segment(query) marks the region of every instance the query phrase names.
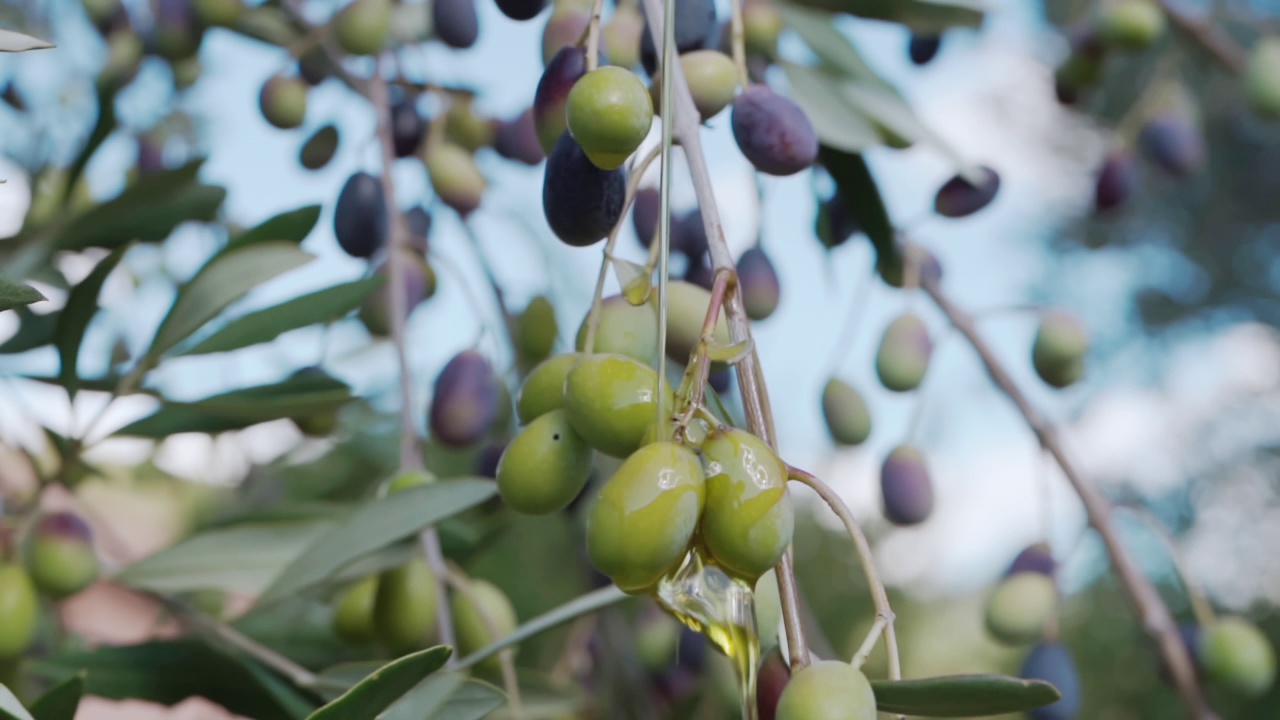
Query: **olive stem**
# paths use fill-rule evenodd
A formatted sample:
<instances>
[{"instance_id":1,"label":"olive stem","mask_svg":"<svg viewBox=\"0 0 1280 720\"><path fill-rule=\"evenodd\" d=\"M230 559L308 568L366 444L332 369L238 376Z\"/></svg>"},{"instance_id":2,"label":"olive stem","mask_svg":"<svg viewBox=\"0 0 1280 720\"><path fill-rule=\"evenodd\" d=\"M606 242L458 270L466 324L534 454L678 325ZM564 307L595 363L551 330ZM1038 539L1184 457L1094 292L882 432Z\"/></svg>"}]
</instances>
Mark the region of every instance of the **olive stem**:
<instances>
[{"instance_id":1,"label":"olive stem","mask_svg":"<svg viewBox=\"0 0 1280 720\"><path fill-rule=\"evenodd\" d=\"M1202 22L1192 17L1176 7L1170 0L1159 0L1159 4L1172 24L1208 53L1215 61L1234 74L1242 74L1245 70L1247 63L1245 51L1233 38L1211 22Z\"/></svg>"},{"instance_id":2,"label":"olive stem","mask_svg":"<svg viewBox=\"0 0 1280 720\"><path fill-rule=\"evenodd\" d=\"M694 104L682 66L671 62L672 68L663 72L670 75L671 82L664 82L664 107L672 110L663 112L664 119L670 114L673 124L672 134L684 151L707 237L709 252L714 270L726 269L736 278L735 264L725 239L710 175L701 144L699 115ZM754 351L735 366L749 430L776 450L776 437L765 385L759 365L758 353ZM800 620L798 593L793 572L791 556L789 551L779 562L776 573L791 665L796 670L809 664L809 649ZM732 343L750 339L750 321L745 312L740 290L729 293L725 310ZM648 26L656 46L663 38L668 24L664 20L661 0L644 0L645 15L654 20ZM669 217L662 217L661 223L669 223Z\"/></svg>"},{"instance_id":3,"label":"olive stem","mask_svg":"<svg viewBox=\"0 0 1280 720\"><path fill-rule=\"evenodd\" d=\"M864 665L883 631L887 627L888 621L883 616L877 615L873 624L863 641L861 645L851 660L851 664L855 669L859 669Z\"/></svg>"},{"instance_id":4,"label":"olive stem","mask_svg":"<svg viewBox=\"0 0 1280 720\"><path fill-rule=\"evenodd\" d=\"M585 354L593 353L599 322L604 289L613 249L616 244L618 234L634 201L642 177L661 152L660 146L655 146L638 162L633 165L627 186L623 209L618 221L611 230L604 247L600 269L598 273L592 304L587 321L587 332L583 350Z\"/></svg>"},{"instance_id":5,"label":"olive stem","mask_svg":"<svg viewBox=\"0 0 1280 720\"><path fill-rule=\"evenodd\" d=\"M367 98L378 114L377 135L380 141L382 165L381 178L385 208L389 220L387 244L388 302L391 334L399 369L400 415L400 437L399 466L402 471L417 471L425 469L425 465L414 422L412 370L408 361L405 326L408 311L406 293L405 254L410 252L408 234L404 219L398 208L392 171L395 163L393 126L390 109L388 87L380 72L375 71L368 85ZM445 597L445 561L436 530L434 526L421 531L420 540L426 561L432 570L439 597ZM454 628L448 603L437 603L437 619L442 643L451 646L455 644Z\"/></svg>"},{"instance_id":6,"label":"olive stem","mask_svg":"<svg viewBox=\"0 0 1280 720\"><path fill-rule=\"evenodd\" d=\"M445 577L449 584L469 602L476 611L490 636L497 639L500 635L500 629L475 592L468 577L454 563L448 563ZM523 720L524 714L514 663L514 651L509 647L497 653L503 678L504 689L509 699L514 720ZM447 598L442 597L440 602L448 602Z\"/></svg>"},{"instance_id":7,"label":"olive stem","mask_svg":"<svg viewBox=\"0 0 1280 720\"><path fill-rule=\"evenodd\" d=\"M885 641L888 654L890 679L897 680L901 678L901 668L894 624L895 615L891 608L887 592L876 567L870 545L865 535L848 507L833 489L814 475L793 466L789 466L789 479L802 483L816 492L819 496L841 520L856 548L871 592L878 620L884 620L882 633Z\"/></svg>"},{"instance_id":8,"label":"olive stem","mask_svg":"<svg viewBox=\"0 0 1280 720\"><path fill-rule=\"evenodd\" d=\"M743 0L730 0L731 12L731 37L732 55L738 74L739 84L745 89L748 85L750 80L746 63L744 23L743 18L744 11ZM757 174L757 185L759 179Z\"/></svg>"},{"instance_id":9,"label":"olive stem","mask_svg":"<svg viewBox=\"0 0 1280 720\"><path fill-rule=\"evenodd\" d=\"M367 97L370 91L366 86L366 81L350 73L342 64L344 57L341 51L335 46L331 37L326 33L319 44L332 65L335 73L341 81L357 93ZM307 18L302 8L302 0L282 0L281 5L294 21L307 32L314 32L318 27Z\"/></svg>"},{"instance_id":10,"label":"olive stem","mask_svg":"<svg viewBox=\"0 0 1280 720\"><path fill-rule=\"evenodd\" d=\"M936 278L924 277L923 289L953 325L968 341L983 363L995 384L1017 408L1043 448L1052 455L1083 504L1089 523L1101 537L1115 572L1133 602L1145 629L1155 642L1183 701L1197 720L1217 720L1217 716L1207 704L1192 662L1168 608L1149 579L1139 570L1126 552L1112 521L1113 507L1106 497L1085 480L1068 455L1060 439L1058 428L1032 405L980 334L972 317L953 302L941 288Z\"/></svg>"},{"instance_id":11,"label":"olive stem","mask_svg":"<svg viewBox=\"0 0 1280 720\"><path fill-rule=\"evenodd\" d=\"M1177 547L1177 541L1161 521L1147 509L1140 506L1124 504L1117 507L1132 513L1151 529L1160 541L1179 579L1190 604L1197 623L1203 628L1215 623L1216 613L1188 571Z\"/></svg>"},{"instance_id":12,"label":"olive stem","mask_svg":"<svg viewBox=\"0 0 1280 720\"><path fill-rule=\"evenodd\" d=\"M603 5L603 0L593 0L586 38L586 63L587 73L595 70L598 66L601 18Z\"/></svg>"},{"instance_id":13,"label":"olive stem","mask_svg":"<svg viewBox=\"0 0 1280 720\"><path fill-rule=\"evenodd\" d=\"M667 339L671 217L672 147L674 141L674 113L663 111L661 117L660 204L658 230L658 324L657 379L654 392L657 397L655 425L659 436L668 415L667 398L662 389L665 384ZM672 84L673 68L676 64L675 15L675 0L663 0L660 80L661 78L661 108L672 108Z\"/></svg>"}]
</instances>

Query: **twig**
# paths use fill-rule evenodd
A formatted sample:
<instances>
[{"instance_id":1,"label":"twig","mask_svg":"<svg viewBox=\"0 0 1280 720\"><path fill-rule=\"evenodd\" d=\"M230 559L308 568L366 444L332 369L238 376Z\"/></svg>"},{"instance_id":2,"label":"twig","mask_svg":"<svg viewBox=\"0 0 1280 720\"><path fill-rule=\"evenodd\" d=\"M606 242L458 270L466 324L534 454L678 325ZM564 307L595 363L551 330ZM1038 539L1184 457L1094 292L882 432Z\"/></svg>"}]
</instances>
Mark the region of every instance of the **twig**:
<instances>
[{"instance_id":1,"label":"twig","mask_svg":"<svg viewBox=\"0 0 1280 720\"><path fill-rule=\"evenodd\" d=\"M1112 521L1113 508L1110 502L1081 476L1059 439L1057 428L1030 403L979 333L971 316L952 302L933 278L925 276L922 287L955 328L966 338L985 366L995 384L1014 404L1042 445L1054 458L1083 504L1090 524L1102 539L1115 571L1133 602L1147 632L1153 639L1185 704L1197 720L1217 720L1217 716L1207 705L1190 657L1180 637L1170 612L1149 580L1139 570L1125 551Z\"/></svg>"},{"instance_id":2,"label":"twig","mask_svg":"<svg viewBox=\"0 0 1280 720\"><path fill-rule=\"evenodd\" d=\"M501 630L485 607L466 576L459 568L451 563L447 565L446 576L448 583L472 605L485 627L486 632L495 639L501 636ZM498 653L505 691L511 705L512 717L516 720L523 720L524 712L514 662L514 649L507 648ZM442 597L441 602L447 601Z\"/></svg>"},{"instance_id":3,"label":"twig","mask_svg":"<svg viewBox=\"0 0 1280 720\"><path fill-rule=\"evenodd\" d=\"M732 57L738 72L738 81L744 89L749 83L749 76L746 63L744 22L743 18L744 12L744 0L730 0L731 12L731 45ZM759 175L757 174L757 185L759 188Z\"/></svg>"},{"instance_id":4,"label":"twig","mask_svg":"<svg viewBox=\"0 0 1280 720\"><path fill-rule=\"evenodd\" d=\"M586 38L586 65L588 73L598 67L600 31L603 0L593 0Z\"/></svg>"},{"instance_id":5,"label":"twig","mask_svg":"<svg viewBox=\"0 0 1280 720\"><path fill-rule=\"evenodd\" d=\"M1247 66L1247 58L1244 49L1232 38L1215 25L1195 19L1177 7L1169 0L1160 0L1159 4L1172 24L1190 39L1204 50L1216 61L1234 74L1242 74Z\"/></svg>"},{"instance_id":6,"label":"twig","mask_svg":"<svg viewBox=\"0 0 1280 720\"><path fill-rule=\"evenodd\" d=\"M869 542L849 509L832 488L815 476L798 468L789 467L789 478L813 489L841 520L856 548L872 595L878 621L870 634L871 638L882 630L888 654L890 679L897 680L901 678L901 668L894 624L895 615L891 608L886 590L877 570ZM868 643L864 642L863 648L858 653L865 661L864 648L869 653ZM859 665L858 656L854 657L854 666Z\"/></svg>"},{"instance_id":7,"label":"twig","mask_svg":"<svg viewBox=\"0 0 1280 720\"><path fill-rule=\"evenodd\" d=\"M710 175L701 144L699 118L680 63L672 63L670 75L673 82L665 84L671 88L672 102L663 105L663 115L673 115L673 136L684 150L700 209L714 271L724 269L736 275L735 265L724 236ZM776 449L776 439L765 386L761 381L758 354L754 351L735 366L749 430ZM793 572L790 552L782 558L776 569L791 666L797 670L809 664L809 650L798 614L798 595ZM746 315L740 291L736 290L728 294L725 310L732 343L746 342L750 337L750 322ZM664 30L662 0L643 0L651 34L656 46L662 41Z\"/></svg>"},{"instance_id":8,"label":"twig","mask_svg":"<svg viewBox=\"0 0 1280 720\"><path fill-rule=\"evenodd\" d=\"M162 603L172 612L196 628L213 636L283 675L296 685L303 688L314 688L318 681L318 676L285 656L261 644L232 627L213 618L169 596L157 593L146 593Z\"/></svg>"}]
</instances>

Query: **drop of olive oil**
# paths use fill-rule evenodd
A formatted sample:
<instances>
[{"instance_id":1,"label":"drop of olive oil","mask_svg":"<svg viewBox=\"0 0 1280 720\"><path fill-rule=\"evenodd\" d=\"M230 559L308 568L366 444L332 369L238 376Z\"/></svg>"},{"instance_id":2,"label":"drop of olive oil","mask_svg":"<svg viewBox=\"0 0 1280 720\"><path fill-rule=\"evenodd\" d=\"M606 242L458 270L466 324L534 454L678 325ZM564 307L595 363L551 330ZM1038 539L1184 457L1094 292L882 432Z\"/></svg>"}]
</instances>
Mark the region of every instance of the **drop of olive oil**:
<instances>
[{"instance_id":1,"label":"drop of olive oil","mask_svg":"<svg viewBox=\"0 0 1280 720\"><path fill-rule=\"evenodd\" d=\"M757 720L756 687L759 658L759 644L755 618L753 589L743 581L729 577L722 569L705 562L698 550L689 553L680 567L660 580L655 594L659 605L685 625L703 635L732 662L737 677L744 720Z\"/></svg>"}]
</instances>

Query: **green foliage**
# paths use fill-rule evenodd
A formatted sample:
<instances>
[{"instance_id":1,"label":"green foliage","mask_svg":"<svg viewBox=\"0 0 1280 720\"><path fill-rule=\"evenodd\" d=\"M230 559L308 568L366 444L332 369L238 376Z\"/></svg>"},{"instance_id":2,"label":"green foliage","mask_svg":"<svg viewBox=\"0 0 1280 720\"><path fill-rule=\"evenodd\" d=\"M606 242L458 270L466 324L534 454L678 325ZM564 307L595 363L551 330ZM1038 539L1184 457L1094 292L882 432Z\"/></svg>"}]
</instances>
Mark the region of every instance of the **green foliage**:
<instances>
[{"instance_id":1,"label":"green foliage","mask_svg":"<svg viewBox=\"0 0 1280 720\"><path fill-rule=\"evenodd\" d=\"M98 296L107 277L119 263L130 245L124 245L113 251L101 260L84 280L72 289L66 302L58 315L54 335L54 341L58 348L61 362L60 382L73 395L79 387L77 363L84 334L98 309Z\"/></svg>"},{"instance_id":2,"label":"green foliage","mask_svg":"<svg viewBox=\"0 0 1280 720\"><path fill-rule=\"evenodd\" d=\"M5 720L35 720L8 687L0 684L0 716Z\"/></svg>"},{"instance_id":3,"label":"green foliage","mask_svg":"<svg viewBox=\"0 0 1280 720\"><path fill-rule=\"evenodd\" d=\"M294 376L277 383L234 390L192 402L165 401L155 413L132 423L117 431L119 435L159 438L182 432L218 433L272 420L301 416L338 409L353 399L348 386L332 378Z\"/></svg>"},{"instance_id":4,"label":"green foliage","mask_svg":"<svg viewBox=\"0 0 1280 720\"><path fill-rule=\"evenodd\" d=\"M452 652L448 647L435 647L402 657L378 669L362 680L341 696L309 715L307 720L364 720L375 717L426 677L443 667Z\"/></svg>"},{"instance_id":5,"label":"green foliage","mask_svg":"<svg viewBox=\"0 0 1280 720\"><path fill-rule=\"evenodd\" d=\"M85 690L85 674L77 674L51 688L32 705L31 712L36 720L74 720L78 706Z\"/></svg>"},{"instance_id":6,"label":"green foliage","mask_svg":"<svg viewBox=\"0 0 1280 720\"><path fill-rule=\"evenodd\" d=\"M1025 711L1051 704L1061 696L1050 683L1036 680L1027 680L1000 675L983 675L963 675L899 681L878 680L871 682L878 709L883 712L929 717L971 717Z\"/></svg>"},{"instance_id":7,"label":"green foliage","mask_svg":"<svg viewBox=\"0 0 1280 720\"><path fill-rule=\"evenodd\" d=\"M0 275L0 311L9 310L47 299L37 290L27 285L10 280Z\"/></svg>"}]
</instances>

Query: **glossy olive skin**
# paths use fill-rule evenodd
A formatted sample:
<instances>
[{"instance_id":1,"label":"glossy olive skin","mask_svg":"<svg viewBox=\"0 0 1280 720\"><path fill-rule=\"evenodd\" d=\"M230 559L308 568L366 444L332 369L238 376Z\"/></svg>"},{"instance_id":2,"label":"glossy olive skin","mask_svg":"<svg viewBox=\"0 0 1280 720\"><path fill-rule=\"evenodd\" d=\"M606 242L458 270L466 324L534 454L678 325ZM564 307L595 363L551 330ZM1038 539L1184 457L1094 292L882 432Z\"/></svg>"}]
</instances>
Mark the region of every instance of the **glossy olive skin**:
<instances>
[{"instance_id":1,"label":"glossy olive skin","mask_svg":"<svg viewBox=\"0 0 1280 720\"><path fill-rule=\"evenodd\" d=\"M346 52L353 55L373 55L381 51L387 41L392 19L392 4L390 0L354 0L339 12L333 22L334 37L340 47Z\"/></svg>"},{"instance_id":2,"label":"glossy olive skin","mask_svg":"<svg viewBox=\"0 0 1280 720\"><path fill-rule=\"evenodd\" d=\"M987 600L984 616L985 627L991 636L1002 643L1010 645L1021 645L1037 642L1056 611L1058 599L1057 587L1052 577L1037 572L1021 572L1004 579L995 589Z\"/></svg>"},{"instance_id":3,"label":"glossy olive skin","mask_svg":"<svg viewBox=\"0 0 1280 720\"><path fill-rule=\"evenodd\" d=\"M862 673L848 664L838 661L819 661L793 673L777 704L775 716L777 720L875 720L877 716L874 693L869 682Z\"/></svg>"},{"instance_id":4,"label":"glossy olive skin","mask_svg":"<svg viewBox=\"0 0 1280 720\"><path fill-rule=\"evenodd\" d=\"M433 436L446 445L457 447L472 445L481 439L499 416L501 397L498 379L487 359L481 354L468 350L460 353L450 360L437 378L429 413L429 425Z\"/></svg>"},{"instance_id":5,"label":"glossy olive skin","mask_svg":"<svg viewBox=\"0 0 1280 720\"><path fill-rule=\"evenodd\" d=\"M558 335L558 325L554 307L546 296L540 295L533 298L522 313L515 319L514 341L523 359L536 362L544 359L550 355Z\"/></svg>"},{"instance_id":6,"label":"glossy olive skin","mask_svg":"<svg viewBox=\"0 0 1280 720\"><path fill-rule=\"evenodd\" d=\"M671 442L662 441L646 445L632 454L601 489L589 514L587 528L587 548L591 563L600 572L610 578L625 592L639 594L649 589L685 556L702 512L705 498L705 480L701 462L693 451Z\"/></svg>"},{"instance_id":7,"label":"glossy olive skin","mask_svg":"<svg viewBox=\"0 0 1280 720\"><path fill-rule=\"evenodd\" d=\"M1150 47L1164 34L1166 23L1164 10L1155 3L1144 0L1117 0L1099 4L1099 13L1096 23L1098 40L1106 47L1127 50L1141 50Z\"/></svg>"},{"instance_id":8,"label":"glossy olive skin","mask_svg":"<svg viewBox=\"0 0 1280 720\"><path fill-rule=\"evenodd\" d=\"M759 172L777 176L786 176L798 173L812 166L817 158L819 144L816 131L805 113L797 104L766 86L757 84L746 89L734 100L732 107L731 124L736 143L743 154Z\"/></svg>"},{"instance_id":9,"label":"glossy olive skin","mask_svg":"<svg viewBox=\"0 0 1280 720\"><path fill-rule=\"evenodd\" d=\"M509 598L498 588L488 581L473 578L468 582L473 599L455 591L452 597L451 606L457 636L459 656L464 656L480 650L500 638L510 634L516 629L518 622L515 610ZM477 664L478 668L494 672L501 668L500 659L496 654Z\"/></svg>"},{"instance_id":10,"label":"glossy olive skin","mask_svg":"<svg viewBox=\"0 0 1280 720\"><path fill-rule=\"evenodd\" d=\"M654 305L648 303L638 306L631 305L621 294L603 299L593 349L597 353L609 353L625 355L649 366L655 366L657 357L658 320ZM589 311L580 325L575 341L577 351L584 351L590 316Z\"/></svg>"},{"instance_id":11,"label":"glossy olive skin","mask_svg":"<svg viewBox=\"0 0 1280 720\"><path fill-rule=\"evenodd\" d=\"M575 83L567 99L566 110L567 127L592 163L603 170L612 170L621 166L639 146L649 132L653 118L653 104L643 84L636 75L628 70L614 66L602 66L586 74Z\"/></svg>"},{"instance_id":12,"label":"glossy olive skin","mask_svg":"<svg viewBox=\"0 0 1280 720\"><path fill-rule=\"evenodd\" d=\"M300 78L278 75L272 77L263 85L259 98L259 104L263 117L273 126L280 129L293 129L301 126L305 119L307 104L307 86Z\"/></svg>"},{"instance_id":13,"label":"glossy olive skin","mask_svg":"<svg viewBox=\"0 0 1280 720\"><path fill-rule=\"evenodd\" d=\"M693 101L701 119L705 122L718 114L732 103L740 85L737 69L729 55L717 50L695 50L681 55L680 60ZM655 111L660 112L662 94L660 76L655 76L650 89Z\"/></svg>"},{"instance_id":14,"label":"glossy olive skin","mask_svg":"<svg viewBox=\"0 0 1280 720\"><path fill-rule=\"evenodd\" d=\"M41 516L24 546L24 563L33 583L40 592L55 599L60 599L76 594L92 583L99 574L99 563L92 544L92 534L88 525L78 516L64 511Z\"/></svg>"},{"instance_id":15,"label":"glossy olive skin","mask_svg":"<svg viewBox=\"0 0 1280 720\"><path fill-rule=\"evenodd\" d=\"M1245 87L1247 100L1254 111L1262 118L1273 121L1280 119L1280 38L1263 36L1253 48L1250 54L1245 76Z\"/></svg>"},{"instance_id":16,"label":"glossy olive skin","mask_svg":"<svg viewBox=\"0 0 1280 720\"><path fill-rule=\"evenodd\" d=\"M839 445L860 445L870 436L873 426L872 419L863 396L852 386L837 378L831 378L824 387L821 404L825 422L832 439Z\"/></svg>"},{"instance_id":17,"label":"glossy olive skin","mask_svg":"<svg viewBox=\"0 0 1280 720\"><path fill-rule=\"evenodd\" d=\"M653 425L657 414L657 373L651 368L622 355L597 354L585 358L570 370L564 385L564 405L572 426L592 447L614 457L628 457L637 450L648 428ZM666 407L674 408L674 399L670 385L664 385L662 391L666 396Z\"/></svg>"},{"instance_id":18,"label":"glossy olive skin","mask_svg":"<svg viewBox=\"0 0 1280 720\"><path fill-rule=\"evenodd\" d=\"M791 543L794 526L794 513L786 486L788 475L787 468L769 446L749 432L728 428L712 433L702 445L706 480L706 505L700 525L701 540L716 562L729 573L753 584L765 573L776 565Z\"/></svg>"},{"instance_id":19,"label":"glossy olive skin","mask_svg":"<svg viewBox=\"0 0 1280 720\"><path fill-rule=\"evenodd\" d=\"M570 425L566 412L561 408L544 414L534 420L509 443L498 464L497 477L499 493L504 503L521 513L539 515L554 513L567 507L582 490L589 479L594 451Z\"/></svg>"},{"instance_id":20,"label":"glossy olive skin","mask_svg":"<svg viewBox=\"0 0 1280 720\"><path fill-rule=\"evenodd\" d=\"M374 622L374 609L378 586L378 576L372 576L363 579L352 585L342 593L335 608L333 627L335 634L345 642L354 645L361 645L373 642L376 638Z\"/></svg>"},{"instance_id":21,"label":"glossy olive skin","mask_svg":"<svg viewBox=\"0 0 1280 720\"><path fill-rule=\"evenodd\" d=\"M570 46L557 51L547 64L536 88L532 111L539 141L546 155L552 152L561 136L567 131L566 108L568 97L578 81L586 74L586 50L580 47Z\"/></svg>"},{"instance_id":22,"label":"glossy olive skin","mask_svg":"<svg viewBox=\"0 0 1280 720\"><path fill-rule=\"evenodd\" d=\"M299 164L307 170L318 170L327 165L336 153L340 141L340 137L337 127L331 124L326 124L320 128L304 143L299 153Z\"/></svg>"},{"instance_id":23,"label":"glossy olive skin","mask_svg":"<svg viewBox=\"0 0 1280 720\"><path fill-rule=\"evenodd\" d=\"M882 497L882 508L887 520L898 525L914 525L925 521L931 514L934 503L932 483L923 455L916 447L909 445L899 445L888 454L881 467L880 485Z\"/></svg>"},{"instance_id":24,"label":"glossy olive skin","mask_svg":"<svg viewBox=\"0 0 1280 720\"><path fill-rule=\"evenodd\" d=\"M617 223L624 209L626 192L626 172L623 168L603 169L594 163L569 132L561 134L546 162L542 194L542 206L547 223L558 238L566 244L575 247L586 247L601 241Z\"/></svg>"},{"instance_id":25,"label":"glossy olive skin","mask_svg":"<svg viewBox=\"0 0 1280 720\"><path fill-rule=\"evenodd\" d=\"M1019 676L1026 679L1036 679L1048 682L1058 689L1061 695L1060 699L1049 705L1029 711L1028 715L1031 720L1077 720L1082 704L1082 687L1074 661L1065 647L1056 643L1042 643L1033 648L1023 663Z\"/></svg>"},{"instance_id":26,"label":"glossy olive skin","mask_svg":"<svg viewBox=\"0 0 1280 720\"><path fill-rule=\"evenodd\" d=\"M915 314L904 314L896 319L886 328L877 351L875 366L878 378L887 389L897 392L912 391L920 385L928 368L932 350L932 342L924 322Z\"/></svg>"},{"instance_id":27,"label":"glossy olive skin","mask_svg":"<svg viewBox=\"0 0 1280 720\"><path fill-rule=\"evenodd\" d=\"M529 424L545 414L564 406L564 391L565 381L570 371L584 356L579 353L567 353L549 358L538 365L527 375L520 389L516 402L516 410L520 423Z\"/></svg>"},{"instance_id":28,"label":"glossy olive skin","mask_svg":"<svg viewBox=\"0 0 1280 720\"><path fill-rule=\"evenodd\" d=\"M334 211L333 224L334 233L340 247L350 256L360 258L370 258L385 245L389 225L382 182L377 178L362 171L354 174L347 180L339 194Z\"/></svg>"},{"instance_id":29,"label":"glossy olive skin","mask_svg":"<svg viewBox=\"0 0 1280 720\"><path fill-rule=\"evenodd\" d=\"M424 559L419 558L410 561L400 567L385 571L378 577L374 608L374 626L378 640L397 656L426 647L436 629L438 596L435 578Z\"/></svg>"},{"instance_id":30,"label":"glossy olive skin","mask_svg":"<svg viewBox=\"0 0 1280 720\"><path fill-rule=\"evenodd\" d=\"M487 181L476 164L473 156L462 147L444 141L431 150L426 160L426 166L432 186L440 200L465 218L480 206L487 186Z\"/></svg>"},{"instance_id":31,"label":"glossy olive skin","mask_svg":"<svg viewBox=\"0 0 1280 720\"><path fill-rule=\"evenodd\" d=\"M1084 361L1089 349L1089 337L1082 324L1072 315L1059 311L1044 313L1034 339L1032 350L1032 361L1037 374L1048 384L1056 388L1064 388L1078 381L1084 375Z\"/></svg>"},{"instance_id":32,"label":"glossy olive skin","mask_svg":"<svg viewBox=\"0 0 1280 720\"><path fill-rule=\"evenodd\" d=\"M1256 698L1266 694L1273 684L1276 674L1276 654L1268 639L1257 626L1239 617L1225 617L1204 628L1201 635L1199 659L1206 676L1214 686L1232 695L1245 698Z\"/></svg>"},{"instance_id":33,"label":"glossy olive skin","mask_svg":"<svg viewBox=\"0 0 1280 720\"><path fill-rule=\"evenodd\" d=\"M0 568L0 660L18 657L27 651L33 642L38 625L39 602L34 585L26 570L17 564L2 564Z\"/></svg>"}]
</instances>

